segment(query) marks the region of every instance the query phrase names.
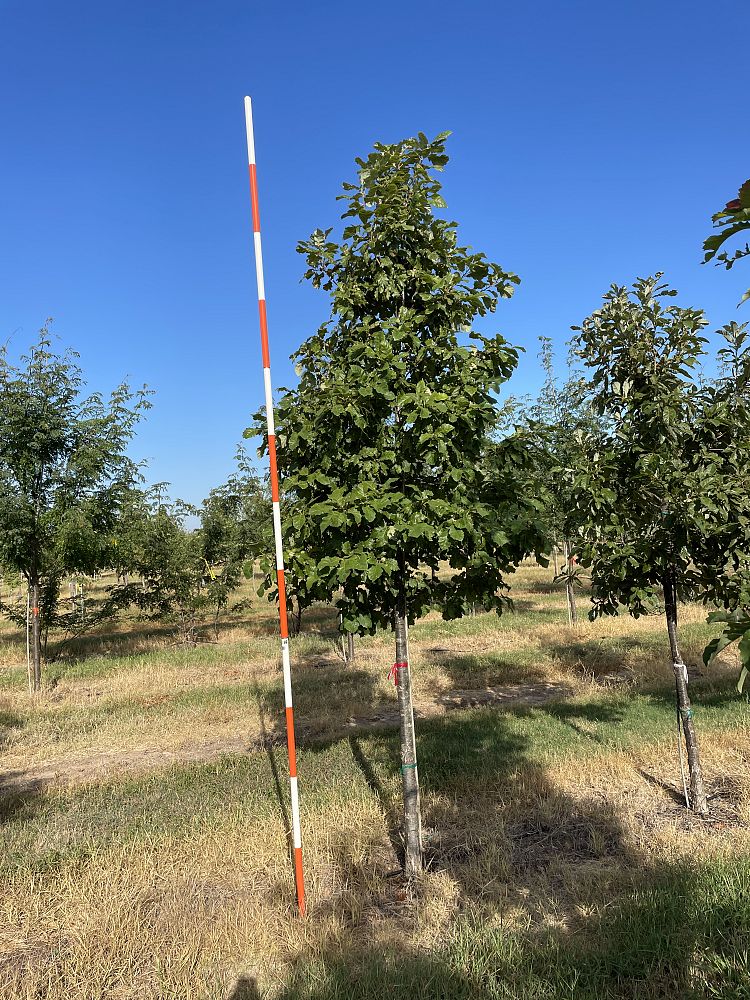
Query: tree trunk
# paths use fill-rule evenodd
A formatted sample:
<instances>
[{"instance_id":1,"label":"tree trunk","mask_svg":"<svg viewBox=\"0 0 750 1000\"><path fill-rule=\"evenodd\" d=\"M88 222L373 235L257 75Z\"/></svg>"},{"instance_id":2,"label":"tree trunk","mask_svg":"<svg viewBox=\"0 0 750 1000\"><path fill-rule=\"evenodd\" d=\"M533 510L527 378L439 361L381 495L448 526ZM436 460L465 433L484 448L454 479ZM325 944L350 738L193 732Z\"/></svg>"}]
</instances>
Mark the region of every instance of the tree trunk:
<instances>
[{"instance_id":1,"label":"tree trunk","mask_svg":"<svg viewBox=\"0 0 750 1000\"><path fill-rule=\"evenodd\" d=\"M689 805L692 810L702 815L708 815L708 806L703 781L697 734L695 728L688 691L688 674L679 649L677 635L677 591L674 570L665 577L663 582L665 603L665 611L676 685L676 694L678 718L686 747L690 785Z\"/></svg>"},{"instance_id":2,"label":"tree trunk","mask_svg":"<svg viewBox=\"0 0 750 1000\"><path fill-rule=\"evenodd\" d=\"M41 688L41 644L40 611L39 603L40 597L39 580L33 580L31 586L32 637L33 671L33 690L38 692Z\"/></svg>"},{"instance_id":3,"label":"tree trunk","mask_svg":"<svg viewBox=\"0 0 750 1000\"><path fill-rule=\"evenodd\" d=\"M572 580L573 558L571 554L570 547L568 540L564 538L563 543L563 547L566 569L566 595L569 625L575 624L577 620L577 614L574 590Z\"/></svg>"},{"instance_id":4,"label":"tree trunk","mask_svg":"<svg viewBox=\"0 0 750 1000\"><path fill-rule=\"evenodd\" d=\"M346 660L347 664L352 664L355 660L355 649L354 634L350 632L347 635L347 645Z\"/></svg>"},{"instance_id":5,"label":"tree trunk","mask_svg":"<svg viewBox=\"0 0 750 1000\"><path fill-rule=\"evenodd\" d=\"M33 684L31 661L31 643L30 636L31 624L30 620L31 616L31 609L30 592L27 588L26 617L26 649L27 667L28 685L29 693L32 694L34 689Z\"/></svg>"},{"instance_id":6,"label":"tree trunk","mask_svg":"<svg viewBox=\"0 0 750 1000\"><path fill-rule=\"evenodd\" d=\"M399 700L401 746L401 767L404 807L405 875L410 878L422 871L422 851L420 801L414 723L408 651L406 604L405 597L399 599L399 608L394 615L394 624L396 655L395 673Z\"/></svg>"},{"instance_id":7,"label":"tree trunk","mask_svg":"<svg viewBox=\"0 0 750 1000\"><path fill-rule=\"evenodd\" d=\"M557 550L557 540L555 536L553 536L552 553L554 574L555 578L559 575L558 557Z\"/></svg>"}]
</instances>

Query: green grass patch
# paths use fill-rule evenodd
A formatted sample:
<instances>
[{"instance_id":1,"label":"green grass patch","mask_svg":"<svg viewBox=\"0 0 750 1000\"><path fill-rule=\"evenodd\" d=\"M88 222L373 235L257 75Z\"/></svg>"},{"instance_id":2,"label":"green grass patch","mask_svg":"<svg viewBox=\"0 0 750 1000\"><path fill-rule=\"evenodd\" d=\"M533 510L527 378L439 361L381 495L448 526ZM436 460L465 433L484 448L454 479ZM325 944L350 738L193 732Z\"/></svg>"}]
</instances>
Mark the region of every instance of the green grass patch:
<instances>
[{"instance_id":1,"label":"green grass patch","mask_svg":"<svg viewBox=\"0 0 750 1000\"><path fill-rule=\"evenodd\" d=\"M410 950L362 951L357 956L332 948L330 953L303 955L279 1000L582 1000L748 1000L750 996L750 861L735 861L690 867L676 866L649 875L630 897L612 904L571 931L549 930L530 935L487 926L481 915L463 917L457 924L446 948L433 953Z\"/></svg>"}]
</instances>

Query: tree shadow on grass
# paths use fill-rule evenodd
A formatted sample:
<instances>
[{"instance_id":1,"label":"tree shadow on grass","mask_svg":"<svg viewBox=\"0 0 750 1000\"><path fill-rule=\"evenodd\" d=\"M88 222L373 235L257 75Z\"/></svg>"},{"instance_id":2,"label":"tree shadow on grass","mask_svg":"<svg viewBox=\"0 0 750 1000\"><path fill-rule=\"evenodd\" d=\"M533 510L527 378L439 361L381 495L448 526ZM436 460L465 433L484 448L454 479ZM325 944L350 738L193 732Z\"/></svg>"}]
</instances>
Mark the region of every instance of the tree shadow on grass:
<instances>
[{"instance_id":1,"label":"tree shadow on grass","mask_svg":"<svg viewBox=\"0 0 750 1000\"><path fill-rule=\"evenodd\" d=\"M517 593L526 593L547 595L559 597L562 602L565 598L565 584L564 580L553 581L551 575L549 580L537 580L525 582L517 587ZM591 591L587 580L583 586L575 585L575 596L577 600L589 599ZM512 578L510 596L513 597L514 588Z\"/></svg>"},{"instance_id":2,"label":"tree shadow on grass","mask_svg":"<svg viewBox=\"0 0 750 1000\"><path fill-rule=\"evenodd\" d=\"M254 978L245 976L241 976L236 982L226 1000L262 1000L262 998Z\"/></svg>"},{"instance_id":3,"label":"tree shadow on grass","mask_svg":"<svg viewBox=\"0 0 750 1000\"><path fill-rule=\"evenodd\" d=\"M0 710L0 748L4 747L10 742L12 731L23 727L26 722L22 717L12 712L5 710Z\"/></svg>"},{"instance_id":4,"label":"tree shadow on grass","mask_svg":"<svg viewBox=\"0 0 750 1000\"><path fill-rule=\"evenodd\" d=\"M405 859L405 850L403 838L401 831L401 819L396 798L385 786L379 778L370 760L362 748L361 739L353 733L349 738L349 743L354 761L360 769L369 788L376 795L384 815L389 839L393 852L398 861L399 866L403 867Z\"/></svg>"},{"instance_id":5,"label":"tree shadow on grass","mask_svg":"<svg viewBox=\"0 0 750 1000\"><path fill-rule=\"evenodd\" d=\"M552 703L544 706L544 712L568 726L581 736L602 746L610 746L612 742L605 734L622 725L626 717L626 709L624 703L610 702L598 702L596 703L576 703L572 704Z\"/></svg>"},{"instance_id":6,"label":"tree shadow on grass","mask_svg":"<svg viewBox=\"0 0 750 1000\"><path fill-rule=\"evenodd\" d=\"M0 773L0 826L12 820L23 820L31 817L35 809L35 801L43 790L42 785L32 785L26 784L20 789L11 785L3 786L1 782L13 777L13 772Z\"/></svg>"},{"instance_id":7,"label":"tree shadow on grass","mask_svg":"<svg viewBox=\"0 0 750 1000\"><path fill-rule=\"evenodd\" d=\"M718 709L743 706L743 712L747 711L748 698L738 695L735 678L724 678L718 683L709 680L703 683L691 683L695 710L706 709ZM662 687L654 690L649 690L646 696L651 703L665 708L674 706L675 700L674 685L666 684Z\"/></svg>"},{"instance_id":8,"label":"tree shadow on grass","mask_svg":"<svg viewBox=\"0 0 750 1000\"><path fill-rule=\"evenodd\" d=\"M20 787L12 781L20 772L0 770L0 824L6 822L12 818L25 812L30 813L33 802L40 790L40 786L27 786ZM26 720L12 712L1 710L0 715L0 749L10 741L12 731L21 728L25 725Z\"/></svg>"},{"instance_id":9,"label":"tree shadow on grass","mask_svg":"<svg viewBox=\"0 0 750 1000\"><path fill-rule=\"evenodd\" d=\"M505 714L483 711L419 724L417 737L423 800L426 862L432 870L444 870L457 881L468 903L473 898L479 884L502 883L518 868L570 865L625 855L621 827L614 809L593 798L572 799L550 783L541 764L530 755L530 740L520 727L510 728ZM400 839L400 789L397 736L384 733L351 737L352 755L383 808L391 844Z\"/></svg>"},{"instance_id":10,"label":"tree shadow on grass","mask_svg":"<svg viewBox=\"0 0 750 1000\"><path fill-rule=\"evenodd\" d=\"M550 654L564 666L575 673L597 681L607 681L607 675L615 675L623 671L633 672L627 661L640 659L663 664L664 678L671 676L671 658L666 630L643 633L636 638L627 636L606 636L584 640L552 644L549 648ZM690 674L691 682L710 683L710 677L704 673L700 657L689 658L683 651Z\"/></svg>"},{"instance_id":11,"label":"tree shadow on grass","mask_svg":"<svg viewBox=\"0 0 750 1000\"><path fill-rule=\"evenodd\" d=\"M41 783L34 785L25 784L21 786L15 784L13 779L22 772L0 770L0 825L16 817L30 816L33 808L33 804L41 789ZM0 714L0 748L9 742L12 730L25 726L25 720L14 713L3 710Z\"/></svg>"},{"instance_id":12,"label":"tree shadow on grass","mask_svg":"<svg viewBox=\"0 0 750 1000\"><path fill-rule=\"evenodd\" d=\"M698 1000L709 996L718 1000L749 1000L750 992L747 963L731 939L744 940L749 929L743 904L736 899L722 903L709 892L700 894L702 909L688 902L696 882L684 883L685 872L673 868L647 891L591 921L591 940L579 941L557 931L537 939L467 920L461 921L453 938L440 951L429 954L411 947L361 948L356 953L335 947L299 962L277 1000L541 1000Z\"/></svg>"},{"instance_id":13,"label":"tree shadow on grass","mask_svg":"<svg viewBox=\"0 0 750 1000\"><path fill-rule=\"evenodd\" d=\"M574 795L551 782L528 732L509 724L507 715L483 711L420 723L418 737L428 867L457 888L437 946L425 950L414 933L422 921L434 919L429 883L417 904L397 904L384 878L381 899L370 899L370 911L388 914L401 929L402 944L368 945L367 908L363 906L351 936L338 930L300 954L279 998L305 1000L534 1000L538 998L588 1000L678 1000L710 996L724 1000L750 1000L750 860L695 863L691 860L663 863L644 853L623 825L618 806L584 790ZM387 815L398 807L398 741L394 734L371 733L350 738L351 754ZM618 723L618 710L592 705L587 721ZM562 710L553 716L565 725L576 718ZM307 750L306 767L315 767L315 750Z\"/></svg>"},{"instance_id":14,"label":"tree shadow on grass","mask_svg":"<svg viewBox=\"0 0 750 1000\"><path fill-rule=\"evenodd\" d=\"M301 738L324 736L333 732L340 734L342 727L349 724L353 711L368 716L383 708L383 699L377 689L377 677L371 672L344 664L340 661L328 660L324 663L325 670L319 670L314 666L296 670L294 676L294 697L297 714L297 725ZM277 733L283 730L284 721L278 710L283 706L283 688L280 683L271 688L262 689L258 691L259 707L271 718L277 720L272 732Z\"/></svg>"},{"instance_id":15,"label":"tree shadow on grass","mask_svg":"<svg viewBox=\"0 0 750 1000\"><path fill-rule=\"evenodd\" d=\"M342 714L339 706L349 706L353 698L361 710L371 712L381 701L376 692L376 678L370 673L337 663L328 664L324 678L315 670L297 672L294 679L295 700L298 705L313 704L321 699L321 687L324 686L326 710L332 716L336 729L341 730ZM285 713L283 714L283 687L278 685L270 689L257 686L252 689L257 704L261 733L261 741L268 758L275 792L286 834L290 868L294 869L294 856L292 826L277 753L287 742ZM371 790L385 803L384 792L353 737L350 743L353 761L360 769ZM296 743L327 726L308 712L304 728L295 722ZM316 748L325 749L338 742L341 736L334 739L316 740ZM394 832L393 849L398 853L399 840ZM305 754L314 756L316 749L308 749ZM284 765L288 776L288 757Z\"/></svg>"},{"instance_id":16,"label":"tree shadow on grass","mask_svg":"<svg viewBox=\"0 0 750 1000\"><path fill-rule=\"evenodd\" d=\"M547 673L537 665L538 653L534 650L521 649L515 658L505 650L497 651L491 648L479 653L466 653L436 646L427 648L423 654L429 658L429 662L444 670L458 689L463 689L492 686L506 686L520 683L544 685Z\"/></svg>"},{"instance_id":17,"label":"tree shadow on grass","mask_svg":"<svg viewBox=\"0 0 750 1000\"><path fill-rule=\"evenodd\" d=\"M285 1000L536 1000L662 1000L705 997L748 1000L750 932L750 865L745 861L667 864L646 856L630 838L618 811L600 797L574 794L551 781L538 750L538 720L546 711L501 713L483 709L419 723L417 736L424 793L426 855L431 871L417 904L399 899L400 885L389 879L388 830L373 822L370 843L387 853L373 875L372 853L360 843L354 858L345 827L332 847L333 869L343 869L347 893L333 892L310 910L310 932L277 996ZM127 794L140 824L147 816L162 835L179 802L189 830L197 815L210 817L234 798L275 794L288 830L280 747L284 739L269 726L268 767L242 759L185 771L185 780L176 785L171 776L168 796L154 778L152 791L142 779L114 794ZM332 741L341 770L332 774L324 745L306 748L301 759L303 808L322 817L328 794L347 804L347 779L377 795L385 813L400 802L398 734L357 731L349 741ZM106 832L119 846L135 835L107 794L80 793L68 807L80 837L89 796L92 832L104 843L102 810L113 809ZM256 1000L260 992L251 977L234 983L234 1000ZM567 726L566 717L549 719L562 724L546 738L556 739ZM362 905L340 914L351 897L362 897ZM435 899L435 883L456 891ZM316 795L326 793L316 808Z\"/></svg>"},{"instance_id":18,"label":"tree shadow on grass","mask_svg":"<svg viewBox=\"0 0 750 1000\"><path fill-rule=\"evenodd\" d=\"M109 629L105 623L84 635L67 640L63 648L56 653L57 641L51 641L48 667L57 667L59 673L64 673L65 666L73 662L96 658L118 657L132 653L135 645L137 654L149 655L152 645L191 649L220 644L239 630L238 642L250 636L259 639L278 639L278 622L273 605L269 604L263 616L253 613L246 615L229 613L215 625L210 621L201 622L195 629L196 639L192 641L183 641L177 624L171 621L142 619L129 623L119 620L112 622ZM334 642L338 641L337 615L334 608L316 605L305 612L305 626L296 638L323 639ZM22 632L9 635L0 635L0 646L18 646L24 641Z\"/></svg>"},{"instance_id":19,"label":"tree shadow on grass","mask_svg":"<svg viewBox=\"0 0 750 1000\"><path fill-rule=\"evenodd\" d=\"M564 609L546 602L538 602L524 598L512 598L512 609L503 612L503 616L526 615L529 624L536 625L551 623L562 623L564 618L567 623L566 613Z\"/></svg>"},{"instance_id":20,"label":"tree shadow on grass","mask_svg":"<svg viewBox=\"0 0 750 1000\"><path fill-rule=\"evenodd\" d=\"M641 640L618 636L616 640L596 639L550 644L548 653L565 667L574 673L595 679L607 675L613 675L625 668L627 655L645 646Z\"/></svg>"},{"instance_id":21,"label":"tree shadow on grass","mask_svg":"<svg viewBox=\"0 0 750 1000\"><path fill-rule=\"evenodd\" d=\"M294 866L294 846L292 825L286 797L283 791L276 753L278 748L284 745L285 741L284 736L279 732L277 727L270 732L267 723L267 711L265 703L266 692L258 687L254 687L253 692L257 705L261 735L260 742L264 749L268 760L273 782L275 797L278 804L286 838L288 862L293 872Z\"/></svg>"}]
</instances>

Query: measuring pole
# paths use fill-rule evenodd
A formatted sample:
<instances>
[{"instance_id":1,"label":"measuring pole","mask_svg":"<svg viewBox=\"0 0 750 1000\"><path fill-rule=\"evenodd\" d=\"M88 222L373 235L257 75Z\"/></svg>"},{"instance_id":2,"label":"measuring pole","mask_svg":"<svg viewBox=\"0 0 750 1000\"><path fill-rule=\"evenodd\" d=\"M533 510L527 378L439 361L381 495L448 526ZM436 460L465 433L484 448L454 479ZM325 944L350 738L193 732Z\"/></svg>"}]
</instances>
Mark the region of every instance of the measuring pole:
<instances>
[{"instance_id":1,"label":"measuring pole","mask_svg":"<svg viewBox=\"0 0 750 1000\"><path fill-rule=\"evenodd\" d=\"M283 548L281 526L278 477L267 322L260 226L258 193L251 98L244 98L252 216L259 312L262 361L264 382L275 546L279 609L279 619L286 711L286 724L289 765L296 895L300 914L305 913L305 902L298 792L294 723Z\"/></svg>"}]
</instances>

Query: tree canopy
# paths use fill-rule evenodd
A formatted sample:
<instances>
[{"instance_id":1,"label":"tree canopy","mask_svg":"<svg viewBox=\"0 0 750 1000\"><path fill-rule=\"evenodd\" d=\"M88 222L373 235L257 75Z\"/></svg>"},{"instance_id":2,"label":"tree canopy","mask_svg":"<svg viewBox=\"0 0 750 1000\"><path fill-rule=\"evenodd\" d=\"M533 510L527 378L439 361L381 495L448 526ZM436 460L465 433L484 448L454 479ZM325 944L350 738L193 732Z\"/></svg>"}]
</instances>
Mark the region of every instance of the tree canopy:
<instances>
[{"instance_id":1,"label":"tree canopy","mask_svg":"<svg viewBox=\"0 0 750 1000\"><path fill-rule=\"evenodd\" d=\"M516 367L518 352L498 334L487 336L470 330L475 319L495 311L498 301L511 295L518 277L457 243L456 225L437 214L444 206L437 175L446 163L445 133L430 141L423 135L389 146L378 144L366 160L358 160L359 183L344 185L345 227L339 242L320 229L298 248L307 260L306 278L331 296L331 317L294 354L300 385L282 392L276 410L279 470L291 508L287 523L287 556L290 573L307 602L336 594L348 631L373 631L378 624L389 624L402 594L411 620L435 605L448 617L461 615L473 601L483 598L500 607L502 574L539 542L534 503L518 494L512 470L525 459L518 443L507 444L493 476L480 459L485 433L495 418L495 392Z\"/></svg>"},{"instance_id":2,"label":"tree canopy","mask_svg":"<svg viewBox=\"0 0 750 1000\"><path fill-rule=\"evenodd\" d=\"M126 452L139 420L149 405L146 388L134 391L123 381L106 400L98 393L83 396L84 380L75 352L56 353L46 326L31 350L14 365L5 347L0 355L0 565L22 573L30 588L33 613L34 686L39 687L42 638L56 610L61 579L68 572L92 573L109 560L111 540L121 507L139 479L139 468Z\"/></svg>"}]
</instances>

